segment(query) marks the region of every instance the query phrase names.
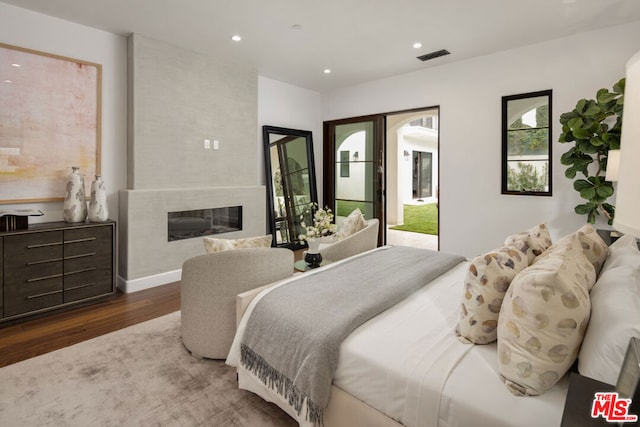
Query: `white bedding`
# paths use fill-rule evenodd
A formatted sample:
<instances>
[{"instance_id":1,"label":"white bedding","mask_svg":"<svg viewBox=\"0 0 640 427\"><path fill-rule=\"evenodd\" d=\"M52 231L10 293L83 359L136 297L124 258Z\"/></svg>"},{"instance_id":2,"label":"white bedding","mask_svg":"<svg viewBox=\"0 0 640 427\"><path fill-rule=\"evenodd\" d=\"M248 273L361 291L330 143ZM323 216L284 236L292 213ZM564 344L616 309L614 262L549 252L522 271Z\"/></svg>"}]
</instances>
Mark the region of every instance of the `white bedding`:
<instances>
[{"instance_id":1,"label":"white bedding","mask_svg":"<svg viewBox=\"0 0 640 427\"><path fill-rule=\"evenodd\" d=\"M462 282L469 263L462 263L395 306L367 322L353 332L341 345L339 362L334 381L336 386L408 427L447 426L521 426L560 425L568 383L566 376L549 392L537 397L515 397L505 388L499 378L497 356L495 344L485 346L464 344L454 336L453 329L457 320L457 311L462 289ZM266 400L276 403L301 423L305 424L279 396L266 388L252 375L239 367L240 387L255 392ZM227 362L238 367L239 353L239 337L243 331L242 321ZM246 311L245 318L253 306L253 302ZM304 274L319 274L319 270Z\"/></svg>"}]
</instances>

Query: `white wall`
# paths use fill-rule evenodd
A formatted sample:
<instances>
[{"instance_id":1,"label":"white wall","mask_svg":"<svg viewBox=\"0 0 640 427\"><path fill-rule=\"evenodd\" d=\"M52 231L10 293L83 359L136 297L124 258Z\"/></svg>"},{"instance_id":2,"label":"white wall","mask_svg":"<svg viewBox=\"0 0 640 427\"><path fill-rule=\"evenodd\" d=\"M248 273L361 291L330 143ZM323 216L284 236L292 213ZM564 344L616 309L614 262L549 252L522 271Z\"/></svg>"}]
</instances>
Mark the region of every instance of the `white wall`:
<instances>
[{"instance_id":1,"label":"white wall","mask_svg":"<svg viewBox=\"0 0 640 427\"><path fill-rule=\"evenodd\" d=\"M5 4L0 2L0 39L3 43L102 64L102 101L101 172L107 188L110 217L118 221L118 189L125 188L127 175L126 138L127 107L126 98L126 38L116 35ZM32 208L41 210L46 214L41 217L31 217L30 222L55 221L62 220L62 202L11 205L3 205L3 208ZM85 180L87 194L93 177L87 176ZM64 188L60 188L60 197L64 197Z\"/></svg>"},{"instance_id":2,"label":"white wall","mask_svg":"<svg viewBox=\"0 0 640 427\"><path fill-rule=\"evenodd\" d=\"M521 231L543 221L548 225L554 238L577 229L587 219L574 213L574 206L580 203L579 195L572 189L572 182L564 177L565 168L559 162L561 154L571 147L567 144L555 143L553 147L553 197L517 196L501 195L501 96L547 89L553 89L553 140L557 141L561 129L558 121L560 114L572 110L579 98L593 98L600 87L609 88L624 75L625 63L640 47L640 21L634 23L578 35L380 80L323 94L323 120L328 120L438 105L440 110L440 250L472 256L499 246L508 234Z\"/></svg>"},{"instance_id":3,"label":"white wall","mask_svg":"<svg viewBox=\"0 0 640 427\"><path fill-rule=\"evenodd\" d=\"M323 157L322 144L323 137L320 93L264 77L259 75L258 80L258 139L257 143L258 155L258 172L259 184L266 185L264 166L264 147L262 139L262 126L266 125L312 131L317 189L319 202L322 203L323 186L322 161Z\"/></svg>"}]
</instances>

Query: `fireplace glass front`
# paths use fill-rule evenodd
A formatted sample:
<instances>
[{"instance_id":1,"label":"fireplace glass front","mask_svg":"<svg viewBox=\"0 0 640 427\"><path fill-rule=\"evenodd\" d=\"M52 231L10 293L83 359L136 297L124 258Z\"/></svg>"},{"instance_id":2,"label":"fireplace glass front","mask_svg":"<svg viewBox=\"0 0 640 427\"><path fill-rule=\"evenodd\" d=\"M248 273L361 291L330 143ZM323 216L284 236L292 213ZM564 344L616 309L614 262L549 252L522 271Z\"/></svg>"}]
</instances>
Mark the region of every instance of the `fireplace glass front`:
<instances>
[{"instance_id":1,"label":"fireplace glass front","mask_svg":"<svg viewBox=\"0 0 640 427\"><path fill-rule=\"evenodd\" d=\"M191 238L225 233L242 230L242 206L235 206L233 207L215 208L198 210L171 212L168 213L168 241L172 241Z\"/></svg>"}]
</instances>

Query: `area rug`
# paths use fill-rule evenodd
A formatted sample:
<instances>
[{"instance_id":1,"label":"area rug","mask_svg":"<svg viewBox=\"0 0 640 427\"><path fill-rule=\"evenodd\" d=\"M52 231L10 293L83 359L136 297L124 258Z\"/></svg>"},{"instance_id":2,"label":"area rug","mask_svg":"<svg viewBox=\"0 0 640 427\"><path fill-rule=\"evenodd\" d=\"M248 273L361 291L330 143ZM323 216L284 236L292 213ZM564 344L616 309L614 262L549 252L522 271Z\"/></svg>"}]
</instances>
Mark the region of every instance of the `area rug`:
<instances>
[{"instance_id":1,"label":"area rug","mask_svg":"<svg viewBox=\"0 0 640 427\"><path fill-rule=\"evenodd\" d=\"M297 424L280 409L253 394L237 388L235 370L222 361L194 358L183 346L180 337L180 311L15 364L0 369L0 424L4 426L263 426L293 426Z\"/></svg>"}]
</instances>

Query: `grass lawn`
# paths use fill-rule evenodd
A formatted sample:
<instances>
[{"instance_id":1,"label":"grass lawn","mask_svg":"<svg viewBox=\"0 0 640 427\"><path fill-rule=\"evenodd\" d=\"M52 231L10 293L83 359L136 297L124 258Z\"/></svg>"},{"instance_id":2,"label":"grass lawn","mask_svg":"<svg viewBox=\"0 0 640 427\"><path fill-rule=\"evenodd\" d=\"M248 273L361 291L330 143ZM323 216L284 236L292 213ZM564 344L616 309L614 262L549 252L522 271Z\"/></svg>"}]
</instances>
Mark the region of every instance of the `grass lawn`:
<instances>
[{"instance_id":1,"label":"grass lawn","mask_svg":"<svg viewBox=\"0 0 640 427\"><path fill-rule=\"evenodd\" d=\"M404 223L390 228L394 230L416 232L425 234L438 235L438 209L435 203L422 205L404 205Z\"/></svg>"}]
</instances>

